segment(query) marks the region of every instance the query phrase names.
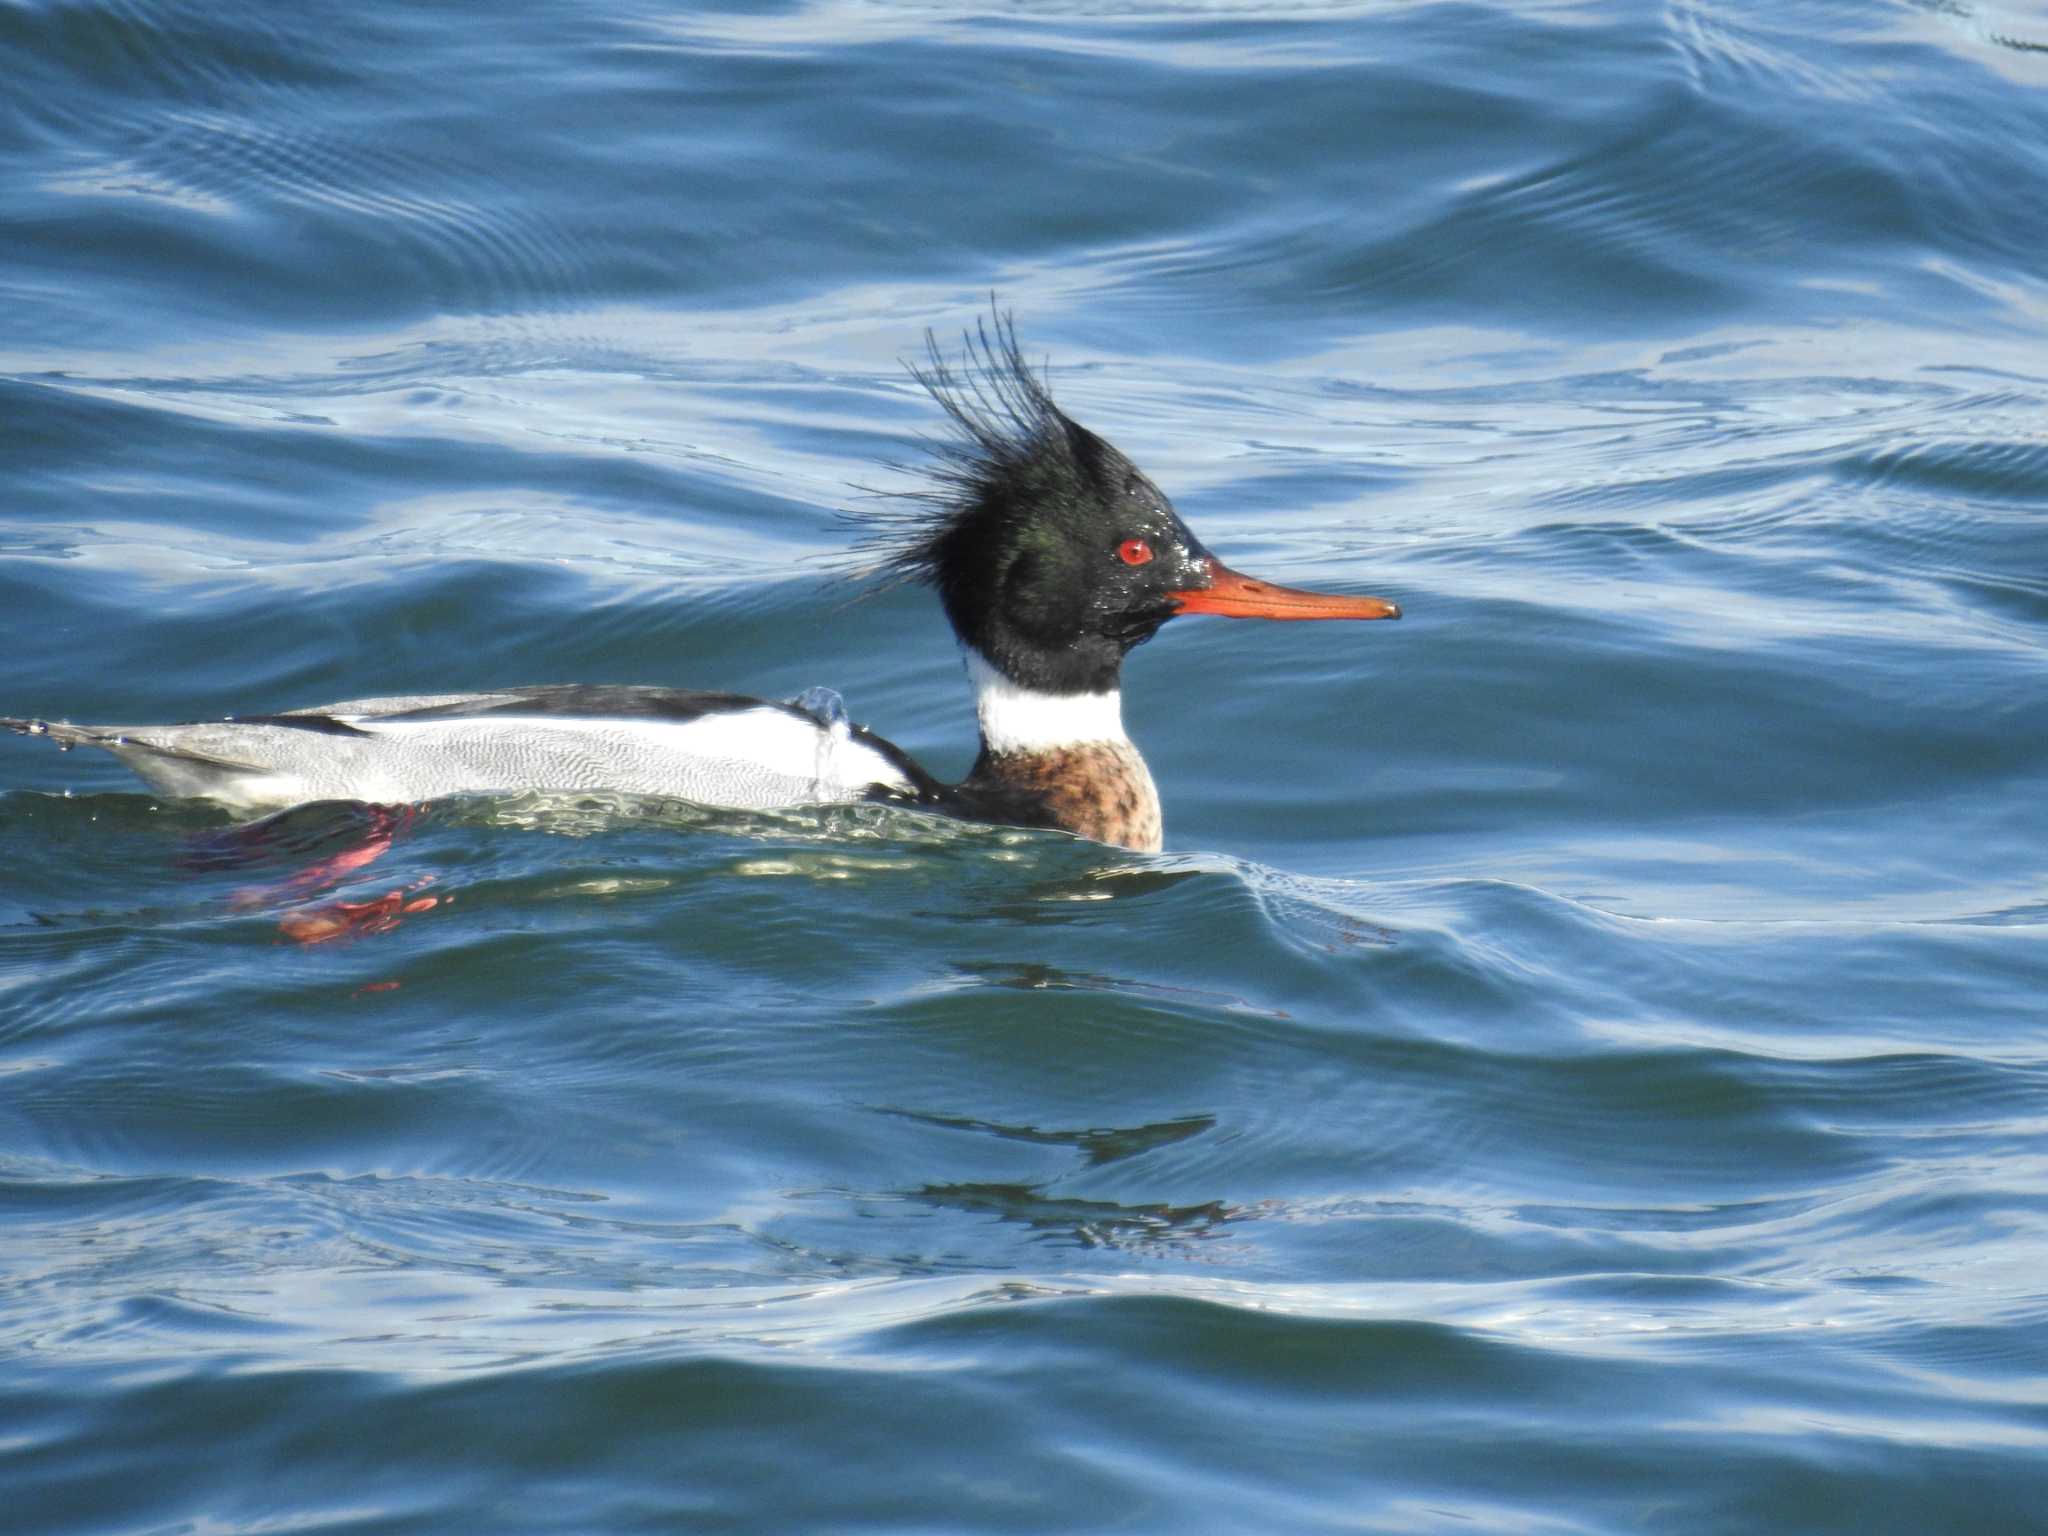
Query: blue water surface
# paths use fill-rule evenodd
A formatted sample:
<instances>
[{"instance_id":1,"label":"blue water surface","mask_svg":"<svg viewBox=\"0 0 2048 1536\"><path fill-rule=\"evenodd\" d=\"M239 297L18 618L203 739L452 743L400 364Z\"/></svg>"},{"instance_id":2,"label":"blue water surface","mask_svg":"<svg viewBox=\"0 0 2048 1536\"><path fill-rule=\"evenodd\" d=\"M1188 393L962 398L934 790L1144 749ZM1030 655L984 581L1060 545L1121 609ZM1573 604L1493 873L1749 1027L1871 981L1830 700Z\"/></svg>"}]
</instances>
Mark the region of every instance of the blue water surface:
<instances>
[{"instance_id":1,"label":"blue water surface","mask_svg":"<svg viewBox=\"0 0 2048 1536\"><path fill-rule=\"evenodd\" d=\"M1934 3L940 5L870 0L716 7L28 0L0 20L0 715L144 724L396 693L553 681L666 683L785 697L819 683L942 774L972 759L972 703L930 594L847 581L848 518L912 487L941 416L903 366L1001 307L1066 409L1135 458L1223 559L1270 578L1396 598L1401 625L1172 624L1125 669L1125 712L1167 806L1162 856L866 808L767 816L561 797L299 810L252 838L214 809L152 798L111 759L0 737L0 1521L36 1533L903 1531L2048 1532L2048 25L2037 6Z\"/></svg>"}]
</instances>

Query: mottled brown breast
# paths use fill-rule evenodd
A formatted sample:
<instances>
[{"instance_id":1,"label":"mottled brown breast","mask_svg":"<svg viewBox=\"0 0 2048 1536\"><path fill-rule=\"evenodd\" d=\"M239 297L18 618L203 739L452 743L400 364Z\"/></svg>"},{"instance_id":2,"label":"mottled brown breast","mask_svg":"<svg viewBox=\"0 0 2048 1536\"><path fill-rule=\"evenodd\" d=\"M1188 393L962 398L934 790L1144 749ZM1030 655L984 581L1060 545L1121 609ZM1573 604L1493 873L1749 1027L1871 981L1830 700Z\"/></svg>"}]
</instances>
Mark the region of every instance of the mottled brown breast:
<instances>
[{"instance_id":1,"label":"mottled brown breast","mask_svg":"<svg viewBox=\"0 0 2048 1536\"><path fill-rule=\"evenodd\" d=\"M1156 788L1142 757L1128 741L1087 743L993 756L984 751L963 787L999 789L1009 794L1026 796L1043 808L1043 823L1099 842L1144 851L1159 851L1163 843L1162 813Z\"/></svg>"}]
</instances>

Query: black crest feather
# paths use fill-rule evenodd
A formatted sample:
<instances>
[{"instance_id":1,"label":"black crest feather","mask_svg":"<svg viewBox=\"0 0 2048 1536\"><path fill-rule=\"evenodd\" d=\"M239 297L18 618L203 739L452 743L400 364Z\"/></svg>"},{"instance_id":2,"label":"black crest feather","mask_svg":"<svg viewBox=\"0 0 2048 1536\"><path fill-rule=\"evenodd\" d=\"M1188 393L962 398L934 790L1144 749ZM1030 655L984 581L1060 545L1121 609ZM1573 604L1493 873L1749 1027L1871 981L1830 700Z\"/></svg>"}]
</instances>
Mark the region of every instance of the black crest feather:
<instances>
[{"instance_id":1,"label":"black crest feather","mask_svg":"<svg viewBox=\"0 0 2048 1536\"><path fill-rule=\"evenodd\" d=\"M905 366L948 416L946 433L927 439L929 489L881 495L886 505L846 515L864 530L855 547L856 574L879 578L884 588L906 580L933 584L941 574L941 549L994 495L1030 476L1083 474L1095 440L1059 411L1042 377L1024 360L1012 315L992 308L990 316L965 333L959 361L949 362L934 332L926 330L926 360Z\"/></svg>"}]
</instances>

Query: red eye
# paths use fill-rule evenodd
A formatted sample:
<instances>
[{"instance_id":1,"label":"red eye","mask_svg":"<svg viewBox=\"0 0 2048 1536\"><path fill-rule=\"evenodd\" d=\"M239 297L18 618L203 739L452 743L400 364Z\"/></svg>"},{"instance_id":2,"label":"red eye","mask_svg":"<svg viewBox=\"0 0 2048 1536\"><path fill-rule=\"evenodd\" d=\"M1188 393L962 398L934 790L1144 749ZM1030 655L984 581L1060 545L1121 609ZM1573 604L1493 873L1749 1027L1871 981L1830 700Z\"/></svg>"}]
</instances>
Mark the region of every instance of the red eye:
<instances>
[{"instance_id":1,"label":"red eye","mask_svg":"<svg viewBox=\"0 0 2048 1536\"><path fill-rule=\"evenodd\" d=\"M1154 553L1149 543L1145 539L1133 537L1125 540L1118 548L1118 554L1125 564L1135 566L1145 564L1153 559Z\"/></svg>"}]
</instances>

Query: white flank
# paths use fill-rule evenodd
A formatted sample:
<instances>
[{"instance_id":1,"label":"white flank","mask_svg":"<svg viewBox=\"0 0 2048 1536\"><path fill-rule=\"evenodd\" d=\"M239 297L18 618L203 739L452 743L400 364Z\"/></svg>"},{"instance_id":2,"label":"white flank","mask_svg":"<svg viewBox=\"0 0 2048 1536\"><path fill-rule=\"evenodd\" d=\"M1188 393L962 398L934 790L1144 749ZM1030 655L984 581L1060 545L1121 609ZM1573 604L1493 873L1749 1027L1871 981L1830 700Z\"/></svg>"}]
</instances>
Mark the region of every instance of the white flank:
<instances>
[{"instance_id":1,"label":"white flank","mask_svg":"<svg viewBox=\"0 0 2048 1536\"><path fill-rule=\"evenodd\" d=\"M766 806L857 798L872 782L910 788L903 776L881 753L853 740L843 724L827 729L777 708L757 707L712 713L687 722L635 719L493 716L424 721L393 721L359 717L346 722L394 744L417 742L419 751L459 759L481 778L537 788L605 788L672 793L713 805ZM597 760L578 764L581 782L555 783L565 753Z\"/></svg>"},{"instance_id":2,"label":"white flank","mask_svg":"<svg viewBox=\"0 0 2048 1536\"><path fill-rule=\"evenodd\" d=\"M766 704L713 711L690 720L558 715L478 715L407 721L382 718L395 701L371 700L309 713L329 714L354 729L339 734L259 721L227 721L86 731L75 744L105 747L165 796L211 799L246 814L325 798L397 803L468 794L584 792L664 796L709 806L766 809L859 800L874 783L905 791L914 787L888 755L854 736L840 708L818 699L822 720ZM476 696L449 695L450 704Z\"/></svg>"},{"instance_id":3,"label":"white flank","mask_svg":"<svg viewBox=\"0 0 2048 1536\"><path fill-rule=\"evenodd\" d=\"M1068 695L1050 694L1024 687L1003 676L980 653L968 648L963 652L970 681L975 692L981 735L990 752L997 755L1054 749L1083 744L1129 742L1121 720L1120 691Z\"/></svg>"},{"instance_id":4,"label":"white flank","mask_svg":"<svg viewBox=\"0 0 2048 1536\"><path fill-rule=\"evenodd\" d=\"M463 716L413 721L341 716L335 717L378 738L433 744L467 741L502 750L507 767L518 766L521 752L557 742L646 747L683 758L745 761L784 777L811 777L821 732L815 724L770 707L715 712L688 721L590 716L502 715Z\"/></svg>"}]
</instances>

